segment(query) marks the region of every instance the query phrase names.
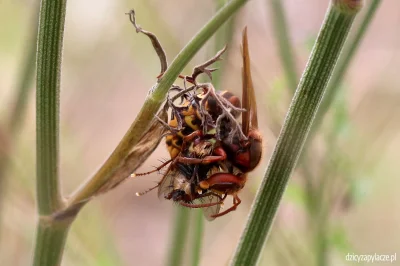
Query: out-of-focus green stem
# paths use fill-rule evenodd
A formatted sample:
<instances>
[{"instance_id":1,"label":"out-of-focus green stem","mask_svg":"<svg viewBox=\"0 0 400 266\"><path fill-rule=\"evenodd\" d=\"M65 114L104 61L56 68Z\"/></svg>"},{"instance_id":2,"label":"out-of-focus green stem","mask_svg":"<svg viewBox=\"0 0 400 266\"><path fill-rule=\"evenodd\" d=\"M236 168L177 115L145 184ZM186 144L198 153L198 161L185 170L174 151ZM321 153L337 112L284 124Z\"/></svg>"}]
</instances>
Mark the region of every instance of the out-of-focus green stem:
<instances>
[{"instance_id":1,"label":"out-of-focus green stem","mask_svg":"<svg viewBox=\"0 0 400 266\"><path fill-rule=\"evenodd\" d=\"M36 187L37 191L38 211L39 216L36 237L34 255L32 264L35 266L56 266L60 264L64 248L64 245L71 220L60 222L52 220L51 215L59 210L63 207L63 201L60 193L58 164L59 156L59 99L63 38L66 7L66 0L41 0L40 17L38 36L37 63L36 120L37 143L36 147L37 167L37 183Z\"/></svg>"},{"instance_id":2,"label":"out-of-focus green stem","mask_svg":"<svg viewBox=\"0 0 400 266\"><path fill-rule=\"evenodd\" d=\"M0 211L0 222L1 220L2 198L4 194L5 184L5 177L9 164L9 157L15 142L15 136L18 132L26 112L27 102L30 90L32 86L33 76L36 68L35 64L36 56L36 43L38 26L39 0L37 4L38 7L33 9L33 18L29 20L31 27L27 41L27 49L24 53L24 56L21 65L22 69L17 78L16 93L14 102L14 106L11 107L11 111L8 118L7 125L4 126L0 135L4 135L3 138L6 143L2 143L2 137L0 136Z\"/></svg>"},{"instance_id":3,"label":"out-of-focus green stem","mask_svg":"<svg viewBox=\"0 0 400 266\"><path fill-rule=\"evenodd\" d=\"M280 0L268 0L271 4L271 15L273 24L274 32L277 41L277 45L279 52L280 58L285 74L288 86L291 92L294 93L296 89L298 82L298 77L296 71L296 63L294 58L293 47L290 40L288 27L283 6L282 1Z\"/></svg>"},{"instance_id":4,"label":"out-of-focus green stem","mask_svg":"<svg viewBox=\"0 0 400 266\"><path fill-rule=\"evenodd\" d=\"M316 265L321 266L327 266L328 264L328 238L328 234L326 230L328 230L327 225L326 217L321 216L317 222L316 227L314 232L315 236L315 240L316 261Z\"/></svg>"},{"instance_id":5,"label":"out-of-focus green stem","mask_svg":"<svg viewBox=\"0 0 400 266\"><path fill-rule=\"evenodd\" d=\"M328 82L354 19L362 4L362 0L334 0L330 5L306 67L289 109L281 132L263 180L252 207L249 218L240 240L232 261L231 265L240 266L244 265L249 266L256 264L260 253L271 227L280 202L290 176L295 166L312 124Z\"/></svg>"},{"instance_id":6,"label":"out-of-focus green stem","mask_svg":"<svg viewBox=\"0 0 400 266\"><path fill-rule=\"evenodd\" d=\"M355 35L348 41L338 62L334 72L333 71L332 77L329 83L318 113L316 117L315 122L311 130L310 139L306 142L310 142L312 140L313 136L318 130L321 125L324 118L327 112L333 103L339 88L341 82L346 74L351 62L354 57L367 30L380 4L381 0L371 0L367 11L364 16L361 20L359 28L355 31Z\"/></svg>"},{"instance_id":7,"label":"out-of-focus green stem","mask_svg":"<svg viewBox=\"0 0 400 266\"><path fill-rule=\"evenodd\" d=\"M9 149L10 151L9 143L9 139L8 134L6 134L4 129L0 127L0 223L1 225L3 211L2 213L2 211L4 194L5 192L5 187L6 183L5 176L7 171L7 167L9 162ZM2 228L0 226L0 238L1 236L1 230Z\"/></svg>"},{"instance_id":8,"label":"out-of-focus green stem","mask_svg":"<svg viewBox=\"0 0 400 266\"><path fill-rule=\"evenodd\" d=\"M195 215L194 220L195 220L194 224L193 237L192 252L192 256L191 265L193 266L197 266L200 264L200 260L202 247L203 240L204 224L204 220L203 211L201 210L195 210Z\"/></svg>"},{"instance_id":9,"label":"out-of-focus green stem","mask_svg":"<svg viewBox=\"0 0 400 266\"><path fill-rule=\"evenodd\" d=\"M9 117L8 126L11 133L13 135L17 132L20 126L23 121L24 116L26 112L27 103L36 67L36 43L38 31L39 7L39 0L37 6L34 10L34 16L30 22L31 28L29 37L27 41L27 45L25 53L25 57L22 64L23 68L18 78L18 83L16 87L17 91L14 103L11 113Z\"/></svg>"},{"instance_id":10,"label":"out-of-focus green stem","mask_svg":"<svg viewBox=\"0 0 400 266\"><path fill-rule=\"evenodd\" d=\"M176 214L175 218L173 234L171 238L172 240L169 251L166 266L178 266L182 265L183 259L185 254L184 249L185 251L185 246L187 239L188 227L189 229L190 209L188 208L180 207L176 209Z\"/></svg>"},{"instance_id":11,"label":"out-of-focus green stem","mask_svg":"<svg viewBox=\"0 0 400 266\"><path fill-rule=\"evenodd\" d=\"M196 212L195 213L194 217L193 230L194 233L192 237L191 250L191 266L195 266L199 265L200 261L200 258L202 247L204 231L204 219L202 210L197 209L192 211Z\"/></svg>"}]
</instances>

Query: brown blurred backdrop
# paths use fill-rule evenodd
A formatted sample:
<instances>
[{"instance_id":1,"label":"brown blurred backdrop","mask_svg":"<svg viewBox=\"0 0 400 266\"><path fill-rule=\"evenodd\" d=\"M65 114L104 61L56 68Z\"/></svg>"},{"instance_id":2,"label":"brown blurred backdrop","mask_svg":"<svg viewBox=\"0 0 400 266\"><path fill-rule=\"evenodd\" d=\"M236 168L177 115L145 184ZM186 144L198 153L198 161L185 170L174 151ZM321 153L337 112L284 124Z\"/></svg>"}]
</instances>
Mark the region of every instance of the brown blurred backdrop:
<instances>
[{"instance_id":1,"label":"brown blurred backdrop","mask_svg":"<svg viewBox=\"0 0 400 266\"><path fill-rule=\"evenodd\" d=\"M215 5L213 0L193 1L184 0L114 1L110 0L82 1L69 0L67 10L62 71L60 143L61 158L60 171L64 194L68 194L98 169L117 144L135 117L150 87L155 83L159 70L158 60L147 37L135 33L125 13L132 8L136 10L138 23L144 28L155 33L163 44L170 61L198 30L215 12ZM353 265L344 259L346 252L358 254L389 254L398 253L400 266L400 224L399 175L400 137L398 133L400 104L400 34L400 1L383 1L360 47L343 84L340 103L346 106L346 122L337 134L342 134L333 145L325 145L326 135L320 133L316 139L309 167L317 178L334 178L345 188L351 187L351 200L345 204L341 200L332 205L328 228L331 246L329 253L330 265ZM169 248L176 207L171 202L157 199L155 191L139 198L134 193L152 187L162 176L154 174L127 181L109 193L96 199L85 207L72 227L68 240L63 265L163 265ZM277 45L271 24L270 5L268 0L252 0L236 16L233 41L228 45L230 50L222 71L222 88L239 93L241 88L239 40L242 27L248 26L254 80L257 96L261 129L266 141L266 153L260 166L250 176L249 182L241 193L242 203L237 211L211 222L206 223L201 265L226 265L241 233L254 196L276 141L277 130L273 130L272 117L279 121L283 120L290 99L277 50ZM35 200L35 103L32 89L27 113L7 172L3 190L0 229L0 265L29 265L36 221ZM4 121L12 107L15 89L26 51L33 43L27 40L36 22L32 20L37 5L35 1L21 0L17 1L3 0L0 5L0 122ZM287 265L303 265L300 261L311 260L315 254L301 190L301 174L297 170L292 178L261 261L261 265L284 265L281 256L291 258ZM296 68L301 75L329 2L316 0L304 1L284 0L284 5L296 58ZM160 159L169 157L162 142L157 150L139 171L149 171ZM212 39L193 60L187 71L210 56L214 48ZM332 168L318 169L320 163L329 161L333 153L340 160L327 164ZM332 175L326 174L327 169L341 170ZM331 123L324 123L322 130L329 130Z\"/></svg>"}]
</instances>

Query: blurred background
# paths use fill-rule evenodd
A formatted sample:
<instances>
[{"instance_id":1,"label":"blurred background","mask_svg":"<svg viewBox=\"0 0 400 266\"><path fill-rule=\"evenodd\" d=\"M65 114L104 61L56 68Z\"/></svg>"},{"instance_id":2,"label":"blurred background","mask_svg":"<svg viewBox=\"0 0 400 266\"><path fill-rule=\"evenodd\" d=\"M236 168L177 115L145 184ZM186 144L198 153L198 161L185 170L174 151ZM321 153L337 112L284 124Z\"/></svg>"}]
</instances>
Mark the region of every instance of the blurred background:
<instances>
[{"instance_id":1,"label":"blurred background","mask_svg":"<svg viewBox=\"0 0 400 266\"><path fill-rule=\"evenodd\" d=\"M393 265L400 265L400 202L399 198L400 110L399 74L400 64L400 1L382 1L336 94L335 100L292 177L259 265L354 265L345 259L346 254L397 254L399 258ZM197 1L179 0L115 1L109 0L83 1L69 0L67 6L62 72L60 132L60 176L64 195L68 195L95 172L117 145L138 112L159 71L159 61L147 37L137 34L124 13L135 7L138 24L157 35L164 47L170 61L217 10L220 1L210 0ZM23 70L33 58L27 58L31 49L35 49L36 42L34 38L37 22L38 0L1 0L0 6L0 153L8 153L8 159L0 163L0 265L30 265L36 220L35 199L35 77L24 77ZM241 86L240 38L243 27L247 24L260 123L265 142L265 153L260 166L253 172L241 194L242 203L236 211L205 224L203 245L200 265L226 265L236 245L245 223L253 199L273 149L294 90L284 71L273 21L276 12L270 0L253 0L246 4L224 30L218 32L195 57L185 74L190 74L192 67L204 61L227 43L229 48L214 79L218 88L240 94ZM68 238L62 265L164 265L171 247L171 239L178 207L168 200L159 200L155 191L136 198L135 193L153 186L161 177L158 173L127 181L112 191L95 199L84 208L73 225ZM294 56L296 76L300 78L328 5L328 1L311 0L305 1L286 0L282 2ZM21 119L15 117L15 97L22 82L27 82L29 96ZM157 150L141 168L141 172L148 171L169 155L162 141ZM11 135L7 133L10 118L18 120ZM366 7L355 20L355 30L365 14ZM190 210L191 222L196 211ZM190 257L190 250L185 250L185 256ZM189 238L193 231L189 226Z\"/></svg>"}]
</instances>

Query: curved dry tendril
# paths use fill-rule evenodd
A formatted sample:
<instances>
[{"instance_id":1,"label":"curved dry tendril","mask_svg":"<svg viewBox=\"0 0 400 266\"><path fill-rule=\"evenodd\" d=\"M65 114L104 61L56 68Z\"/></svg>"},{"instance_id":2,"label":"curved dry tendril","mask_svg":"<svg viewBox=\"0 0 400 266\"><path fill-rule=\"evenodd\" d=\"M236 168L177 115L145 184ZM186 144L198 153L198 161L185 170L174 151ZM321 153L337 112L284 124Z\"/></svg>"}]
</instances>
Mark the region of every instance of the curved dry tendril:
<instances>
[{"instance_id":1,"label":"curved dry tendril","mask_svg":"<svg viewBox=\"0 0 400 266\"><path fill-rule=\"evenodd\" d=\"M189 81L194 83L195 85L197 76L203 73L205 73L212 81L212 77L211 73L217 70L217 68L209 69L207 67L216 62L223 59L221 57L226 50L227 46L226 45L219 51L218 51L216 55L207 61L200 65L194 67L192 75L189 77L188 78Z\"/></svg>"},{"instance_id":2,"label":"curved dry tendril","mask_svg":"<svg viewBox=\"0 0 400 266\"><path fill-rule=\"evenodd\" d=\"M128 15L131 22L135 28L137 33L141 32L142 33L149 37L156 52L159 58L161 65L160 76L167 70L168 66L166 54L159 41L157 37L152 33L143 29L138 25L136 23L135 12L133 9L129 12L124 14Z\"/></svg>"},{"instance_id":3,"label":"curved dry tendril","mask_svg":"<svg viewBox=\"0 0 400 266\"><path fill-rule=\"evenodd\" d=\"M196 89L198 87L196 86L192 86L188 88L182 89L180 87L176 86L172 88L169 90L174 89L180 88L180 92L170 98L170 99L172 102L179 98L180 97L191 91Z\"/></svg>"},{"instance_id":4,"label":"curved dry tendril","mask_svg":"<svg viewBox=\"0 0 400 266\"><path fill-rule=\"evenodd\" d=\"M247 140L247 136L245 136L242 130L240 125L230 111L233 110L239 112L244 112L247 110L240 108L238 108L233 105L226 99L220 95L215 92L215 89L211 83L204 84L199 84L198 87L207 87L208 91L203 99L205 105L206 100L210 95L213 96L223 111L221 115L217 118L216 122L217 138L220 139L220 133L219 135L222 119L227 117L236 127L230 131L228 138L232 142L234 135L238 133L243 140Z\"/></svg>"},{"instance_id":5,"label":"curved dry tendril","mask_svg":"<svg viewBox=\"0 0 400 266\"><path fill-rule=\"evenodd\" d=\"M171 134L175 134L179 132L179 131L183 129L182 119L178 116L177 115L178 125L177 127L173 127L171 126L167 123L157 116L154 117L161 123L162 127L163 126L168 130L169 130ZM173 109L173 111L177 111L175 110Z\"/></svg>"}]
</instances>

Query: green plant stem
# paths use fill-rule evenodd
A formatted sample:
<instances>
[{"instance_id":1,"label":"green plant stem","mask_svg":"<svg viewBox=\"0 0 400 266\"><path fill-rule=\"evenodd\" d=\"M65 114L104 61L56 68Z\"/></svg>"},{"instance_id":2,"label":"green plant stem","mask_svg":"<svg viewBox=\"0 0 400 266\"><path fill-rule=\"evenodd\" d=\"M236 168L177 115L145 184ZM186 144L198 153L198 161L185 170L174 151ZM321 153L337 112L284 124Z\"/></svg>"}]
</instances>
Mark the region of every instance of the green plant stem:
<instances>
[{"instance_id":1,"label":"green plant stem","mask_svg":"<svg viewBox=\"0 0 400 266\"><path fill-rule=\"evenodd\" d=\"M62 255L65 243L69 229L70 228L69 223L55 224L49 224L48 225L46 221L40 220L37 226L36 240L35 253L34 266L53 266L61 264Z\"/></svg>"},{"instance_id":2,"label":"green plant stem","mask_svg":"<svg viewBox=\"0 0 400 266\"><path fill-rule=\"evenodd\" d=\"M63 36L65 19L66 4L66 0L41 0L40 21L38 35L37 66L36 122L37 130L37 194L39 221L37 229L33 265L38 266L56 266L60 264L69 225L70 221L62 223L53 222L50 215L63 207L63 202L60 191L59 184L58 168L59 152L59 96L61 69Z\"/></svg>"},{"instance_id":3,"label":"green plant stem","mask_svg":"<svg viewBox=\"0 0 400 266\"><path fill-rule=\"evenodd\" d=\"M294 168L310 129L330 77L357 12L361 7L362 1L336 0L331 3L307 65L293 99L287 115L280 135L260 188L257 193L249 218L233 258L231 265L255 265L272 224L290 175Z\"/></svg>"},{"instance_id":4,"label":"green plant stem","mask_svg":"<svg viewBox=\"0 0 400 266\"><path fill-rule=\"evenodd\" d=\"M168 254L167 264L165 265L172 266L178 266L182 265L183 259L185 254L184 249L185 251L185 246L187 239L187 234L189 226L190 210L189 208L178 207L176 211L177 213L175 217L174 227L172 239L172 242L170 246L170 250Z\"/></svg>"},{"instance_id":5,"label":"green plant stem","mask_svg":"<svg viewBox=\"0 0 400 266\"><path fill-rule=\"evenodd\" d=\"M219 11L195 36L175 58L161 79L151 91L145 101L141 110L133 123L117 147L95 175L91 178L73 194L67 204L69 206L77 206L82 207L103 185L107 183L120 166L124 159L128 156L130 151L139 141L148 128L156 113L165 99L166 94L180 73L193 57L196 53L224 22L244 4L248 0L232 0Z\"/></svg>"},{"instance_id":6,"label":"green plant stem","mask_svg":"<svg viewBox=\"0 0 400 266\"><path fill-rule=\"evenodd\" d=\"M288 86L291 92L294 93L296 89L298 82L298 77L296 71L296 65L293 51L293 47L290 41L289 32L284 10L283 5L281 0L269 0L271 5L271 15L273 24L274 32L277 41L277 45L279 52L280 58L285 74Z\"/></svg>"},{"instance_id":7,"label":"green plant stem","mask_svg":"<svg viewBox=\"0 0 400 266\"><path fill-rule=\"evenodd\" d=\"M42 0L40 15L40 25L38 37L37 82L37 89L36 102L37 114L36 118L37 128L37 192L39 212L40 215L49 215L58 210L63 206L60 192L58 175L59 147L59 97L63 33L64 31L65 14L66 0L60 0L52 1L46 0Z\"/></svg>"},{"instance_id":8,"label":"green plant stem","mask_svg":"<svg viewBox=\"0 0 400 266\"><path fill-rule=\"evenodd\" d=\"M202 247L203 238L204 226L204 222L203 211L201 210L196 210L194 220L195 220L193 233L194 232L193 238L192 249L192 258L191 265L193 266L197 266L200 264L200 260Z\"/></svg>"}]
</instances>

